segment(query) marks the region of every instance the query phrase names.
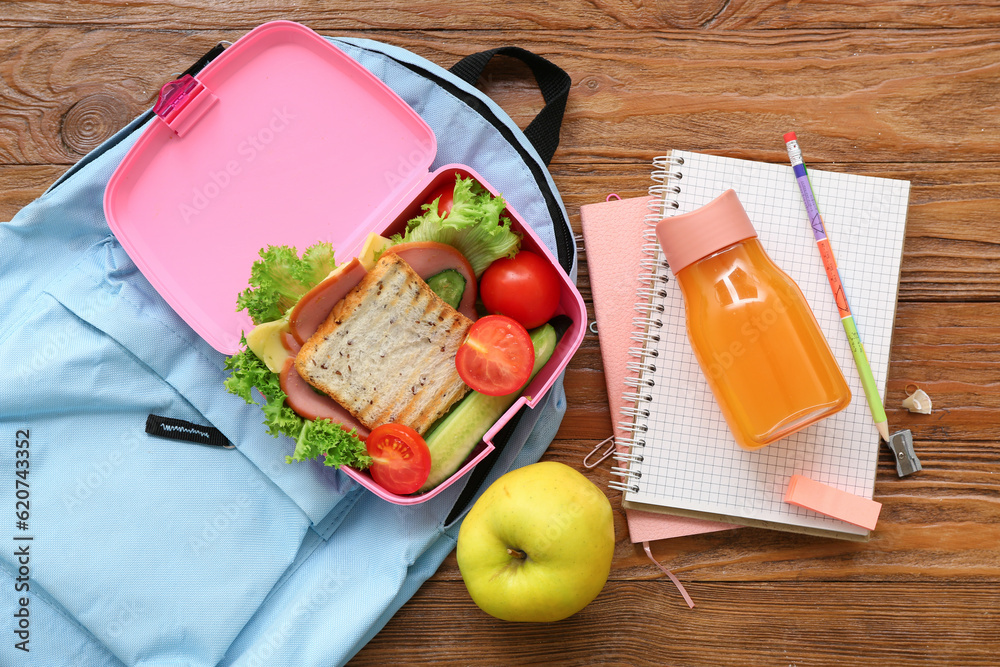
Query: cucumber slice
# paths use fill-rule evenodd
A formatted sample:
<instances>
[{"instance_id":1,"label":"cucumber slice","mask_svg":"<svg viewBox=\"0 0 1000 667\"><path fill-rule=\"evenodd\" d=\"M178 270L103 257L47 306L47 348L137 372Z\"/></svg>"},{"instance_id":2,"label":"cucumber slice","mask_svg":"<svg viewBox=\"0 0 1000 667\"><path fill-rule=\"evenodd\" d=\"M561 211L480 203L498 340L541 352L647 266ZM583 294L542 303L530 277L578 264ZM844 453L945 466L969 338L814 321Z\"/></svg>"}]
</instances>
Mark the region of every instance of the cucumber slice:
<instances>
[{"instance_id":1,"label":"cucumber slice","mask_svg":"<svg viewBox=\"0 0 1000 667\"><path fill-rule=\"evenodd\" d=\"M440 421L424 437L431 454L431 469L428 479L418 492L430 491L457 471L486 433L523 392L523 387L517 391L504 396L489 396L472 391L465 397ZM558 336L553 326L546 324L530 332L535 354L535 361L529 382L552 356L558 341Z\"/></svg>"},{"instance_id":2,"label":"cucumber slice","mask_svg":"<svg viewBox=\"0 0 1000 667\"><path fill-rule=\"evenodd\" d=\"M438 296L452 307L457 309L461 301L466 285L466 280L456 269L447 269L432 276L426 281L428 285Z\"/></svg>"}]
</instances>

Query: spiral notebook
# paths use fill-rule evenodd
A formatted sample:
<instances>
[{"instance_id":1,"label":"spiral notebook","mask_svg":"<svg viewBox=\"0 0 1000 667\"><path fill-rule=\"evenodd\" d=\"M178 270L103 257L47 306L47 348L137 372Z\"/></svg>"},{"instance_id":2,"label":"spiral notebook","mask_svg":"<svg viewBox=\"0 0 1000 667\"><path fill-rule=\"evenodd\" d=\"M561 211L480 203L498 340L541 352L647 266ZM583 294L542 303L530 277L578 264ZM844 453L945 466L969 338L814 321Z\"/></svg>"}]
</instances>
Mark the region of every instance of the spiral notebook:
<instances>
[{"instance_id":1,"label":"spiral notebook","mask_svg":"<svg viewBox=\"0 0 1000 667\"><path fill-rule=\"evenodd\" d=\"M624 388L623 427L629 432L618 442L627 448L614 472L622 478L611 485L622 490L625 508L857 540L868 539L868 530L783 502L791 475L799 474L858 496L872 499L879 447L879 440L790 166L676 151L654 161L640 278L629 367L634 373ZM690 212L731 188L737 192L767 252L801 287L853 392L852 402L844 411L753 453L737 446L695 359L686 335L683 299L661 254L651 226L665 217ZM879 389L884 395L899 278L909 192L907 181L810 170L810 177Z\"/></svg>"},{"instance_id":2,"label":"spiral notebook","mask_svg":"<svg viewBox=\"0 0 1000 667\"><path fill-rule=\"evenodd\" d=\"M618 416L626 404L622 396L622 387L636 378L638 373L626 367L633 358L627 353L631 345L633 308L640 270L643 260L642 239L649 196L605 201L580 206L580 218L586 262L592 294L595 317L611 415ZM721 530L736 527L728 524L655 512L624 509L630 538L633 544ZM615 441L623 441L632 423L614 419L612 423ZM627 448L616 446L616 457L628 456Z\"/></svg>"}]
</instances>

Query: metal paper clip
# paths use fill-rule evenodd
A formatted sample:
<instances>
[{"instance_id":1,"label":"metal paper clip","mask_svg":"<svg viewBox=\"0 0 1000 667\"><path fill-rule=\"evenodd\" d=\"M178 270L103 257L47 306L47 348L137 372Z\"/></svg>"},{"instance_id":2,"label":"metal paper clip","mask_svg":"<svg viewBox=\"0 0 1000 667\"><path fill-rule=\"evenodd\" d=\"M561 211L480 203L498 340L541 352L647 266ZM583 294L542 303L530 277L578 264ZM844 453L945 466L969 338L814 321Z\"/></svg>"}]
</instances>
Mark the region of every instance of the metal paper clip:
<instances>
[{"instance_id":1,"label":"metal paper clip","mask_svg":"<svg viewBox=\"0 0 1000 667\"><path fill-rule=\"evenodd\" d=\"M918 471L922 470L922 466L914 451L911 431L907 429L898 432L891 435L888 445L892 451L895 458L898 476L903 477Z\"/></svg>"},{"instance_id":2,"label":"metal paper clip","mask_svg":"<svg viewBox=\"0 0 1000 667\"><path fill-rule=\"evenodd\" d=\"M598 443L585 457L583 461L584 466L588 469L592 469L611 456L615 450L614 436L613 435ZM610 443L606 451L601 454L600 458L592 462L588 462L590 458L596 454L601 447L608 443Z\"/></svg>"}]
</instances>

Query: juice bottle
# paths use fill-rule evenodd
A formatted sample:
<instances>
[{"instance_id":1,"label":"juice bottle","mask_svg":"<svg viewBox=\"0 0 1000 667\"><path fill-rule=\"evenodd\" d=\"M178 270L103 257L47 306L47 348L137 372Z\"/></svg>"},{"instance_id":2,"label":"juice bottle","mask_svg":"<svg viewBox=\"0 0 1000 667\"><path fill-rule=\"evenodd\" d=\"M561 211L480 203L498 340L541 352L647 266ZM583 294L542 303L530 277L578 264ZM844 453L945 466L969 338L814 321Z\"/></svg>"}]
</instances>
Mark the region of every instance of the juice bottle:
<instances>
[{"instance_id":1,"label":"juice bottle","mask_svg":"<svg viewBox=\"0 0 1000 667\"><path fill-rule=\"evenodd\" d=\"M710 203L694 211L663 220L655 227L658 239L684 297L688 336L696 357L738 445L752 451L787 436L845 408L851 400L851 391L809 306L797 284L775 264L765 252L746 213L733 190L728 190Z\"/></svg>"}]
</instances>

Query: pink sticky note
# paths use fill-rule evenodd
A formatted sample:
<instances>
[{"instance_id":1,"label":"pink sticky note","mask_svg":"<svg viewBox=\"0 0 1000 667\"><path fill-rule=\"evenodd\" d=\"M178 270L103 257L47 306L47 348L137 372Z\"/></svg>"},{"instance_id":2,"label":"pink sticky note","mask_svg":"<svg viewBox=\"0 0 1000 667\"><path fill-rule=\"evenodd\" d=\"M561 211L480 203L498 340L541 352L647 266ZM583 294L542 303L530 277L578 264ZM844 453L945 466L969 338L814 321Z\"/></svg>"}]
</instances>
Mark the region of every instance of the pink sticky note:
<instances>
[{"instance_id":1,"label":"pink sticky note","mask_svg":"<svg viewBox=\"0 0 1000 667\"><path fill-rule=\"evenodd\" d=\"M881 503L849 493L800 475L792 475L785 498L785 502L818 512L870 530L874 529L881 509Z\"/></svg>"}]
</instances>

